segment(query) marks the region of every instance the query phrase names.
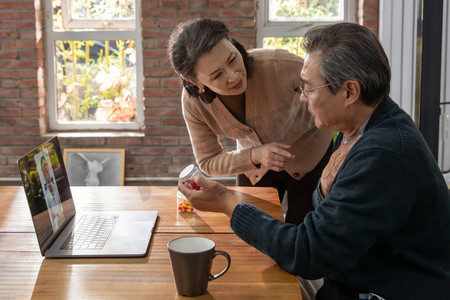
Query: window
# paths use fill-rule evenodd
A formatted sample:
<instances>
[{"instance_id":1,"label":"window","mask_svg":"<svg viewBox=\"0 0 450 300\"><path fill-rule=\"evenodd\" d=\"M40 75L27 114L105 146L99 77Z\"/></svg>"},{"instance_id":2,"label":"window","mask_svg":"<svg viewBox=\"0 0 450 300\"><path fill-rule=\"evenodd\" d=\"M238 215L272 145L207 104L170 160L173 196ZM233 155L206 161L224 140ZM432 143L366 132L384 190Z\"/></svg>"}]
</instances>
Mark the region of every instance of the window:
<instances>
[{"instance_id":1,"label":"window","mask_svg":"<svg viewBox=\"0 0 450 300\"><path fill-rule=\"evenodd\" d=\"M272 48L282 48L301 56L304 56L299 47L302 36L312 27L342 21L355 22L356 18L356 0L259 0L257 10L257 47Z\"/></svg>"},{"instance_id":2,"label":"window","mask_svg":"<svg viewBox=\"0 0 450 300\"><path fill-rule=\"evenodd\" d=\"M140 33L140 18L136 17L140 10L140 0L55 0L45 1L46 23L46 49L49 125L51 130L138 130L143 128L143 94L142 45Z\"/></svg>"}]
</instances>

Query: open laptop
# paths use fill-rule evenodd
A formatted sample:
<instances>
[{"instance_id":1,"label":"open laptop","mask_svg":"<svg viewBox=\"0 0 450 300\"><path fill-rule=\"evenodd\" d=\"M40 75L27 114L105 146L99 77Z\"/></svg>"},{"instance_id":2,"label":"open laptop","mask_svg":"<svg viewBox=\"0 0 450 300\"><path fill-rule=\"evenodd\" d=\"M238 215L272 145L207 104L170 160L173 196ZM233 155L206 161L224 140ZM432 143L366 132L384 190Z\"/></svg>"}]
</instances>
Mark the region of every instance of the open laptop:
<instances>
[{"instance_id":1,"label":"open laptop","mask_svg":"<svg viewBox=\"0 0 450 300\"><path fill-rule=\"evenodd\" d=\"M49 258L64 257L138 257L146 255L158 214L158 211L97 211L77 213L74 204L58 138L53 137L18 160L18 164L32 219L42 255Z\"/></svg>"}]
</instances>

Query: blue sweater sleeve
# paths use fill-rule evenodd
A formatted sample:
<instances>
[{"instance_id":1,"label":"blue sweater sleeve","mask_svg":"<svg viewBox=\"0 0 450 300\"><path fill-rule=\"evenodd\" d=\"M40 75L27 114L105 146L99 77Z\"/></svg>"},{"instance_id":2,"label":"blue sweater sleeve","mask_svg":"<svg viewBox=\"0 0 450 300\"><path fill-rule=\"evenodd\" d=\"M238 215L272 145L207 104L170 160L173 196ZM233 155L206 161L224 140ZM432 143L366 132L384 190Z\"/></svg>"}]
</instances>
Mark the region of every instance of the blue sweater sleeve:
<instances>
[{"instance_id":1,"label":"blue sweater sleeve","mask_svg":"<svg viewBox=\"0 0 450 300\"><path fill-rule=\"evenodd\" d=\"M379 150L357 152L347 159L343 165L325 200L321 201L314 211L308 214L303 223L298 226L284 223L272 217L255 207L248 204L238 204L231 218L231 227L239 237L273 259L279 266L287 271L309 279L317 278L345 271L355 266L360 258L366 254L376 241L387 236L405 221L412 204L408 195L408 180L403 162L400 155Z\"/></svg>"}]
</instances>

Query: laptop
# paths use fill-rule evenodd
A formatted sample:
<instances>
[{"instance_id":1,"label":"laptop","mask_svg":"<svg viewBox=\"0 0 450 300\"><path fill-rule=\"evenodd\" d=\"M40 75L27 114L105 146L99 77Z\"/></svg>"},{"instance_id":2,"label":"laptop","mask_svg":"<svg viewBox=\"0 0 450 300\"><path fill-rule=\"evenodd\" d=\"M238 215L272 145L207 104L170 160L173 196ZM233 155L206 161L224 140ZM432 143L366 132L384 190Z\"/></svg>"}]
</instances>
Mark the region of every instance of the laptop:
<instances>
[{"instance_id":1,"label":"laptop","mask_svg":"<svg viewBox=\"0 0 450 300\"><path fill-rule=\"evenodd\" d=\"M90 257L141 257L146 255L158 215L158 211L105 211L77 212L72 196L68 178L58 138L55 136L19 159L18 164L31 215L40 249L42 255L49 258Z\"/></svg>"}]
</instances>

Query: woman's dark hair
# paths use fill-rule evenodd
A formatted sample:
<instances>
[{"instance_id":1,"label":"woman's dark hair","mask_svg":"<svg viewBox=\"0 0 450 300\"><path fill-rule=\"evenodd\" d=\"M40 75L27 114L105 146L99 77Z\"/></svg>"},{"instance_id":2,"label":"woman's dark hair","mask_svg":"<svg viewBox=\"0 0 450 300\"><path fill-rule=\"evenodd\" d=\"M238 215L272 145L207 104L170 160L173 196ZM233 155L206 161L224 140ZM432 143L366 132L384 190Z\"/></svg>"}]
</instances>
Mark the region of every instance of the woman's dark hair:
<instances>
[{"instance_id":1,"label":"woman's dark hair","mask_svg":"<svg viewBox=\"0 0 450 300\"><path fill-rule=\"evenodd\" d=\"M306 33L302 42L302 48L308 53L316 53L321 56L321 62L319 70L319 74L328 83L332 83L328 88L335 94L345 80L355 80L360 84L362 100L367 106L373 106L377 104L389 95L390 87L391 73L388 59L377 37L366 27L357 24L344 22L335 24L316 27Z\"/></svg>"},{"instance_id":2,"label":"woman's dark hair","mask_svg":"<svg viewBox=\"0 0 450 300\"><path fill-rule=\"evenodd\" d=\"M197 79L194 69L197 60L204 54L208 52L219 42L224 39L229 40L236 48L242 56L247 73L250 78L252 69L252 60L249 56L244 46L235 39L229 36L229 30L223 22L208 18L197 18L178 24L170 36L168 44L168 55L173 68L182 79L184 87L189 95L200 99L206 103L210 103L216 98L217 94L205 86L205 92L201 94L196 86L185 79L196 81Z\"/></svg>"}]
</instances>

